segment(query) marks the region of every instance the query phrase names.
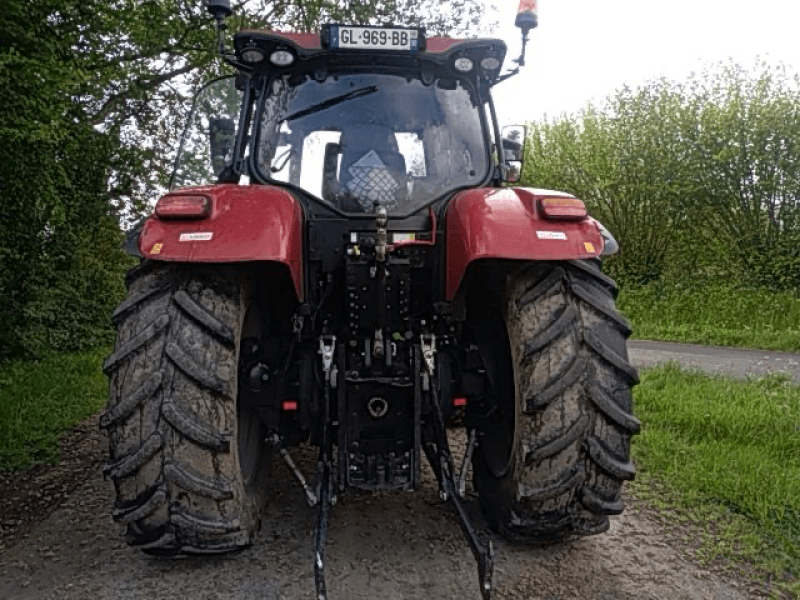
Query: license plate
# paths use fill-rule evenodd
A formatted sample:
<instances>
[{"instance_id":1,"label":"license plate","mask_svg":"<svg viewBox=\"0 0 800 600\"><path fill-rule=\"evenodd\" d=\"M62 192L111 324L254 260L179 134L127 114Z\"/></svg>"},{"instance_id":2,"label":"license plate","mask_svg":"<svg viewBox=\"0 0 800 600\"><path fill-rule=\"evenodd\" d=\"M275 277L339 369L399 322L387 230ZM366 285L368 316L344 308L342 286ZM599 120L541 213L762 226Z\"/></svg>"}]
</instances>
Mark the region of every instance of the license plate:
<instances>
[{"instance_id":1,"label":"license plate","mask_svg":"<svg viewBox=\"0 0 800 600\"><path fill-rule=\"evenodd\" d=\"M392 28L373 28L363 27L333 26L330 32L330 48L347 49L393 50L398 51L417 52L419 43L419 30Z\"/></svg>"}]
</instances>

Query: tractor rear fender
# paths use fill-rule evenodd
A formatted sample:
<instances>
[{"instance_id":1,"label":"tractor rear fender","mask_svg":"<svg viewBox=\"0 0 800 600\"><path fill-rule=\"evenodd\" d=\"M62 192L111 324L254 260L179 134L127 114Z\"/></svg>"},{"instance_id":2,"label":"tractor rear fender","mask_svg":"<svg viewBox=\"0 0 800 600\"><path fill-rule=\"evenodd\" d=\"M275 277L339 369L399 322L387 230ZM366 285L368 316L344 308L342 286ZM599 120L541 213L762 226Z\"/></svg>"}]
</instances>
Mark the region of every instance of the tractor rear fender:
<instances>
[{"instance_id":1,"label":"tractor rear fender","mask_svg":"<svg viewBox=\"0 0 800 600\"><path fill-rule=\"evenodd\" d=\"M564 212L569 213L569 205L583 206L567 193L528 188L507 188L499 189L481 188L461 192L455 195L448 206L446 214L446 299L454 300L471 263L484 259L531 260L568 260L596 258L615 249L616 243L607 231L595 220L587 216L580 216L581 210L565 217L548 218L544 215L543 202L556 205L566 204Z\"/></svg>"},{"instance_id":2,"label":"tractor rear fender","mask_svg":"<svg viewBox=\"0 0 800 600\"><path fill-rule=\"evenodd\" d=\"M154 260L199 263L270 262L287 266L298 299L303 299L302 231L303 211L296 199L285 190L274 186L221 184L182 189L171 192L158 202L155 213L145 220L138 235L138 248L140 256ZM177 215L159 217L159 205L166 205L165 200L205 197L209 202L207 215L193 218Z\"/></svg>"}]
</instances>

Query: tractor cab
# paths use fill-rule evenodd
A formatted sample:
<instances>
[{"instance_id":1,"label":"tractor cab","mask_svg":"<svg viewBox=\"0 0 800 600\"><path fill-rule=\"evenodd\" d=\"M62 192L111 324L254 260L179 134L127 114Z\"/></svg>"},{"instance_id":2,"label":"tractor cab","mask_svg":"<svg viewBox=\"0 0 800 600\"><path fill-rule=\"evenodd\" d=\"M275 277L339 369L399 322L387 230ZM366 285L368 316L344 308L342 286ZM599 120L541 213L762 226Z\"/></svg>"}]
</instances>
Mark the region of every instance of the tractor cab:
<instances>
[{"instance_id":1,"label":"tractor cab","mask_svg":"<svg viewBox=\"0 0 800 600\"><path fill-rule=\"evenodd\" d=\"M425 36L425 29L413 28L327 25L317 34L245 30L237 34L226 60L238 70L237 76L214 81L199 94L173 175L173 187L203 184L218 176L220 182L239 182L246 175L251 183L276 185L300 194L306 202L352 216L372 215L381 207L391 216L409 216L461 190L498 183L508 171L504 155L493 151L500 136L489 89L505 77L500 72L507 51L504 41L489 39L459 40Z\"/></svg>"}]
</instances>

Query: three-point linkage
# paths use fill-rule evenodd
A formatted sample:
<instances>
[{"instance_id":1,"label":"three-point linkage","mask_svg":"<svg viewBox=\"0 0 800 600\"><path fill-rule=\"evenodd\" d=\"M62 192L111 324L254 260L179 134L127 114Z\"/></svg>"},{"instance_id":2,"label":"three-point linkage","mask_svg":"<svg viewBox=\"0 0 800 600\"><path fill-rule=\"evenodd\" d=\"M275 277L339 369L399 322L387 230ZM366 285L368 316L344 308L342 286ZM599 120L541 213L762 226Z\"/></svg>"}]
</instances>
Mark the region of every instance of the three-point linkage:
<instances>
[{"instance_id":1,"label":"three-point linkage","mask_svg":"<svg viewBox=\"0 0 800 600\"><path fill-rule=\"evenodd\" d=\"M446 433L446 429L434 373L435 364L433 359L425 359L425 367L432 382L428 396L431 411L433 439L424 445L427 457L438 480L442 499L451 502L457 513L462 531L478 564L480 590L484 600L490 600L493 589L493 548L491 541L485 542L480 538L469 518L461 502L461 485L456 483L456 472ZM435 357L435 336L421 336L422 357ZM469 456L474 451L475 439L472 431L467 451ZM465 476L466 462L462 465L460 479Z\"/></svg>"},{"instance_id":2,"label":"three-point linkage","mask_svg":"<svg viewBox=\"0 0 800 600\"><path fill-rule=\"evenodd\" d=\"M319 509L318 524L315 540L314 575L316 590L316 600L327 600L327 593L325 579L325 548L328 530L328 525L330 510L335 501L332 477L333 436L331 429L331 374L333 366L336 340L336 336L323 336L320 340L320 352L322 359L324 378L324 389L322 407L322 435L317 470Z\"/></svg>"},{"instance_id":3,"label":"three-point linkage","mask_svg":"<svg viewBox=\"0 0 800 600\"><path fill-rule=\"evenodd\" d=\"M417 364L421 367L419 377L428 381L417 388L427 402L427 413L430 421L427 435L423 434L423 445L428 459L437 478L442 499L450 502L455 509L464 535L477 562L480 588L483 600L490 600L493 589L493 545L482 540L471 521L461 501L464 495L467 466L477 443L476 431L470 432L466 455L460 469L456 471L446 434L446 429L437 387L433 376L435 367L435 335L425 335L420 338ZM315 600L328 600L325 576L326 546L331 508L335 505L332 422L330 418L331 406L331 375L336 347L334 336L324 336L320 341L320 351L325 378L322 408L324 415L322 436L314 486L310 486L287 452L283 448L280 454L303 488L310 506L318 506L318 520L315 538L314 561L314 573L316 592ZM280 440L272 440L276 445L280 445Z\"/></svg>"}]
</instances>

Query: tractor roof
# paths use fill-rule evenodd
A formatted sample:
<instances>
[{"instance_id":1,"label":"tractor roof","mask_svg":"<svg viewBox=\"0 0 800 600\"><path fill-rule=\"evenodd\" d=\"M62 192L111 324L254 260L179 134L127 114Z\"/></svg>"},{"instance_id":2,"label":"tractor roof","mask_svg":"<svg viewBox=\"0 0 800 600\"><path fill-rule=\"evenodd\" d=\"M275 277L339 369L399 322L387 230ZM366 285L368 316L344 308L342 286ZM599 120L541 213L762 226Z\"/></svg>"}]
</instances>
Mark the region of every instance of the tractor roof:
<instances>
[{"instance_id":1,"label":"tractor roof","mask_svg":"<svg viewBox=\"0 0 800 600\"><path fill-rule=\"evenodd\" d=\"M234 36L234 47L238 60L253 71L296 73L300 72L315 73L349 69L366 70L389 70L422 69L423 79L426 70L439 76L443 76L442 70L449 71L449 75L463 76L477 73L491 84L497 79L506 53L506 44L500 39L455 39L438 37L424 38L424 31L420 34L422 42L419 51L398 51L392 50L331 48L329 44L323 44L320 34L254 30L242 30ZM274 53L282 50L291 53L293 57L291 64L279 66L269 60ZM454 65L459 58L468 58L475 67L468 72L458 71ZM263 58L257 61L244 61L243 53L249 49L258 49ZM484 59L495 59L486 63ZM482 65L492 65L488 69Z\"/></svg>"},{"instance_id":2,"label":"tractor roof","mask_svg":"<svg viewBox=\"0 0 800 600\"><path fill-rule=\"evenodd\" d=\"M235 36L236 39L243 37L272 39L279 38L291 42L297 46L309 50L322 50L320 35L316 33L304 33L277 31L261 30L246 30L239 31ZM487 40L432 37L426 39L426 52L433 53L440 53L445 52L450 49L455 45L464 43L493 41L494 42L504 44L501 40Z\"/></svg>"}]
</instances>

